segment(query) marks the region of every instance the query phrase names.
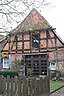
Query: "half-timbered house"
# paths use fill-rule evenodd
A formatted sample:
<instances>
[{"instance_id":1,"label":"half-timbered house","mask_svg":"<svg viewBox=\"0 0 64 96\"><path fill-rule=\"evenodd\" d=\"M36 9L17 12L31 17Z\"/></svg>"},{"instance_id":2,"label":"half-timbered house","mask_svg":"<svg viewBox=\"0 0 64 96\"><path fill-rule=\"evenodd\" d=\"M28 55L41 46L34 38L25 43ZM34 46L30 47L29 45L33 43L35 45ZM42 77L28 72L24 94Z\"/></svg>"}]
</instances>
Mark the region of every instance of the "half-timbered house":
<instances>
[{"instance_id":1,"label":"half-timbered house","mask_svg":"<svg viewBox=\"0 0 64 96\"><path fill-rule=\"evenodd\" d=\"M28 68L33 68L33 73L34 75L38 75L47 74L47 68L50 68L50 70L56 70L56 67L64 67L64 43L61 39L57 34L55 30L55 28L51 27L51 26L46 19L42 16L40 14L36 9L33 9L23 21L13 30L2 40L0 42L1 46L0 51L2 53L0 65L1 68L9 68L10 65L14 63L15 57L20 60L23 59L25 68L26 69L25 72L27 69Z\"/></svg>"}]
</instances>

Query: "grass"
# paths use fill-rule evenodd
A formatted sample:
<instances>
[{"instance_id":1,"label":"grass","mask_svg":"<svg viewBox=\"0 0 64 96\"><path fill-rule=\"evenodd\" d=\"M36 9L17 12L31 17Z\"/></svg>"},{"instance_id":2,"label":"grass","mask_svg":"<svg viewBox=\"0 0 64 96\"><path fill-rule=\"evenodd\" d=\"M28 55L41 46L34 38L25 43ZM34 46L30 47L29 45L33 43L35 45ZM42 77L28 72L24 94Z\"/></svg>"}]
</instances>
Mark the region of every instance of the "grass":
<instances>
[{"instance_id":1,"label":"grass","mask_svg":"<svg viewBox=\"0 0 64 96\"><path fill-rule=\"evenodd\" d=\"M54 81L50 80L50 92L52 92L56 90L64 85L64 82L60 81L56 81L58 80Z\"/></svg>"},{"instance_id":2,"label":"grass","mask_svg":"<svg viewBox=\"0 0 64 96\"><path fill-rule=\"evenodd\" d=\"M64 94L62 95L60 96L64 96Z\"/></svg>"}]
</instances>

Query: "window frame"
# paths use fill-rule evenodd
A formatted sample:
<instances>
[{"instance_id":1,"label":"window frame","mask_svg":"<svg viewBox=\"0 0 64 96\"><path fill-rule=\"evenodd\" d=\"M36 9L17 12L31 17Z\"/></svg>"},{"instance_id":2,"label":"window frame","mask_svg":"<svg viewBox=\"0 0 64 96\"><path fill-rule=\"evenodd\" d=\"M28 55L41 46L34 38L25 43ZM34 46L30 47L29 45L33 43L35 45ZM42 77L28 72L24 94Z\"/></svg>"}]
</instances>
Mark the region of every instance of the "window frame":
<instances>
[{"instance_id":1,"label":"window frame","mask_svg":"<svg viewBox=\"0 0 64 96\"><path fill-rule=\"evenodd\" d=\"M38 32L34 32L31 34L31 47L32 49L38 49L40 45L40 34L39 31ZM39 36L36 38L37 35ZM34 42L35 46L33 45ZM36 41L38 41L38 43ZM33 41L35 41L33 42ZM35 38L35 39L34 39ZM37 46L37 47L36 47Z\"/></svg>"},{"instance_id":2,"label":"window frame","mask_svg":"<svg viewBox=\"0 0 64 96\"><path fill-rule=\"evenodd\" d=\"M56 70L56 63L54 62L50 62L50 67L49 65L50 70Z\"/></svg>"},{"instance_id":3,"label":"window frame","mask_svg":"<svg viewBox=\"0 0 64 96\"><path fill-rule=\"evenodd\" d=\"M3 68L9 68L9 65L10 65L9 57L5 57L3 58ZM7 65L6 67L5 65ZM5 63L5 62L7 62ZM6 60L6 61L5 61Z\"/></svg>"}]
</instances>

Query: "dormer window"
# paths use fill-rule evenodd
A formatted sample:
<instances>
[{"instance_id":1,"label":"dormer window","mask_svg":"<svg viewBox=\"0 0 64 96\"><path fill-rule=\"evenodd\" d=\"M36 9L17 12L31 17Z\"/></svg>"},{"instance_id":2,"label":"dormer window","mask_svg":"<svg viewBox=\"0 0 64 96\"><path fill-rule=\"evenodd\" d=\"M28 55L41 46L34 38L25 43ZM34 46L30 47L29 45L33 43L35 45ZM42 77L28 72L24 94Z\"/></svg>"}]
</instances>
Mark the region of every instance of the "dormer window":
<instances>
[{"instance_id":1,"label":"dormer window","mask_svg":"<svg viewBox=\"0 0 64 96\"><path fill-rule=\"evenodd\" d=\"M40 36L39 32L34 32L36 33L32 33L31 44L32 42L32 48L39 48L39 40Z\"/></svg>"}]
</instances>

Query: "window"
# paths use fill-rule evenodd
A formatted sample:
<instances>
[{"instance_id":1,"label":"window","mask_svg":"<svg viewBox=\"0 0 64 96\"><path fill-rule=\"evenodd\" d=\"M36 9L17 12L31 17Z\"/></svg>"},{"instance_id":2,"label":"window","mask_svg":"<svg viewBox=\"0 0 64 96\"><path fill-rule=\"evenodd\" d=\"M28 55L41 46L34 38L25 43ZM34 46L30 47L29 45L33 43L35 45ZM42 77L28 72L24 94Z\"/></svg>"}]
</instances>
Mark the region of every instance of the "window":
<instances>
[{"instance_id":1,"label":"window","mask_svg":"<svg viewBox=\"0 0 64 96\"><path fill-rule=\"evenodd\" d=\"M3 60L3 68L9 68L9 58L8 57L4 57Z\"/></svg>"},{"instance_id":2,"label":"window","mask_svg":"<svg viewBox=\"0 0 64 96\"><path fill-rule=\"evenodd\" d=\"M56 70L56 64L57 63L54 62L50 63L50 70Z\"/></svg>"},{"instance_id":3,"label":"window","mask_svg":"<svg viewBox=\"0 0 64 96\"><path fill-rule=\"evenodd\" d=\"M31 41L32 45L32 48L39 48L39 40L40 36L39 32L35 32L37 33L33 33L32 36L32 41L31 39L32 43Z\"/></svg>"}]
</instances>

